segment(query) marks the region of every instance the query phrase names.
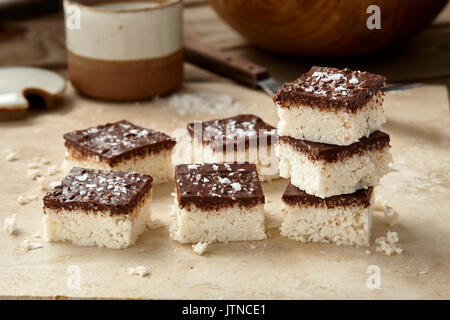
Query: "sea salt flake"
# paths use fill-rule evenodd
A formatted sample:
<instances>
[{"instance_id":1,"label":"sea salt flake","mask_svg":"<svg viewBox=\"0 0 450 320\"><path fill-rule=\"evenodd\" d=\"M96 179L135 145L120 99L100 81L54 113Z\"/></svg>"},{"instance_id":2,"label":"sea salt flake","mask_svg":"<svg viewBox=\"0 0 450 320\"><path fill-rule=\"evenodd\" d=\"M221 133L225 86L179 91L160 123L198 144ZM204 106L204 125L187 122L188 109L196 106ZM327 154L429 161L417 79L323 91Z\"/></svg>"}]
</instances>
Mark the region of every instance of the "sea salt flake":
<instances>
[{"instance_id":1,"label":"sea salt flake","mask_svg":"<svg viewBox=\"0 0 450 320\"><path fill-rule=\"evenodd\" d=\"M62 185L61 182L57 181L53 182L52 181L49 185L50 188L52 189L58 187Z\"/></svg>"},{"instance_id":2,"label":"sea salt flake","mask_svg":"<svg viewBox=\"0 0 450 320\"><path fill-rule=\"evenodd\" d=\"M355 77L353 76L349 81L350 84L358 84L359 82L359 80Z\"/></svg>"},{"instance_id":3,"label":"sea salt flake","mask_svg":"<svg viewBox=\"0 0 450 320\"><path fill-rule=\"evenodd\" d=\"M240 183L236 182L232 183L230 185L234 190L236 192L241 191L242 188Z\"/></svg>"},{"instance_id":4,"label":"sea salt flake","mask_svg":"<svg viewBox=\"0 0 450 320\"><path fill-rule=\"evenodd\" d=\"M127 124L120 123L119 125L125 129L127 129L131 128L131 126Z\"/></svg>"},{"instance_id":5,"label":"sea salt flake","mask_svg":"<svg viewBox=\"0 0 450 320\"><path fill-rule=\"evenodd\" d=\"M83 174L82 176L78 176L75 178L79 181L86 181L86 180L88 177L87 173Z\"/></svg>"},{"instance_id":6,"label":"sea salt flake","mask_svg":"<svg viewBox=\"0 0 450 320\"><path fill-rule=\"evenodd\" d=\"M335 81L340 79L344 76L343 75L338 73L339 74L333 74L327 77L329 78L326 79L331 80Z\"/></svg>"},{"instance_id":7,"label":"sea salt flake","mask_svg":"<svg viewBox=\"0 0 450 320\"><path fill-rule=\"evenodd\" d=\"M315 71L312 75L312 77L318 78L323 77L328 75L327 73L323 72L316 71L316 73Z\"/></svg>"},{"instance_id":8,"label":"sea salt flake","mask_svg":"<svg viewBox=\"0 0 450 320\"><path fill-rule=\"evenodd\" d=\"M227 178L222 178L218 177L220 178L218 179L220 183L225 184L229 184L232 182Z\"/></svg>"}]
</instances>

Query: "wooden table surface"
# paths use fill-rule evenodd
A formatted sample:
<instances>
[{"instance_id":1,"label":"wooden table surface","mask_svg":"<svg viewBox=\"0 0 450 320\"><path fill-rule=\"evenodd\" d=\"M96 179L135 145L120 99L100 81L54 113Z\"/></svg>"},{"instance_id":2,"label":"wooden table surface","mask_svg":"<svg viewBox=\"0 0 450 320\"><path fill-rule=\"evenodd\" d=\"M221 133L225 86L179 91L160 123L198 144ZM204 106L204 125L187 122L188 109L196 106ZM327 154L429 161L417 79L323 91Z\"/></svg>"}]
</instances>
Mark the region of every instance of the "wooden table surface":
<instances>
[{"instance_id":1,"label":"wooden table surface","mask_svg":"<svg viewBox=\"0 0 450 320\"><path fill-rule=\"evenodd\" d=\"M346 59L330 59L290 57L273 54L254 47L222 21L204 0L184 0L185 9L184 14L185 25L184 29L186 35L194 37L208 44L246 58L264 66L270 70L273 76L282 81L290 81L315 64L354 68L387 75L388 82L406 82L419 81L429 83L440 83L450 85L450 4L443 10L431 25L409 41L397 47L370 56ZM13 20L0 25L0 66L11 65L28 65L48 67L64 70L65 66L65 52L63 19L61 14L52 14L33 19L23 20ZM215 76L188 66L187 80L207 80Z\"/></svg>"}]
</instances>

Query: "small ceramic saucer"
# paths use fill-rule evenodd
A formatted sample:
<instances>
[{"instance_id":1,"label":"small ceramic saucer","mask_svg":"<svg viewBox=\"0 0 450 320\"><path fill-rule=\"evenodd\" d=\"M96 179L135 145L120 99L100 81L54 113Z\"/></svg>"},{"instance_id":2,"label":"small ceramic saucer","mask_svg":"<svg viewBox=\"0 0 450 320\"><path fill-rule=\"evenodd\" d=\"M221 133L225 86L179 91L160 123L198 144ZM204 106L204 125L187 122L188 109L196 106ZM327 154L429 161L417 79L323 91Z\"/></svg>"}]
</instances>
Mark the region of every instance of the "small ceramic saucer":
<instances>
[{"instance_id":1,"label":"small ceramic saucer","mask_svg":"<svg viewBox=\"0 0 450 320\"><path fill-rule=\"evenodd\" d=\"M66 83L65 79L56 73L42 69L29 67L2 67L0 70L0 120L7 120L20 118L25 116L30 106L29 100L27 100L27 96L39 96L43 101L46 108L51 108L55 106L57 101L63 94L65 89Z\"/></svg>"}]
</instances>

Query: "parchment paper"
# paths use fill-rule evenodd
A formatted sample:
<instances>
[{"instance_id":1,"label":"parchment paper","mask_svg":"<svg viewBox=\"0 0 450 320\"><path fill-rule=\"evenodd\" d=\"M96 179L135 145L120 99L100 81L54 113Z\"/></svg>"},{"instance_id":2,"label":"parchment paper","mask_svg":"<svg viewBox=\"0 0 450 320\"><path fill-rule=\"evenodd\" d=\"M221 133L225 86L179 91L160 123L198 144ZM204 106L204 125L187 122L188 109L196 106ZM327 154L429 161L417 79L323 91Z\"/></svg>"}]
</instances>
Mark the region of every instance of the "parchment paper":
<instances>
[{"instance_id":1,"label":"parchment paper","mask_svg":"<svg viewBox=\"0 0 450 320\"><path fill-rule=\"evenodd\" d=\"M427 86L413 90L387 94L385 105L388 122L383 129L391 135L392 152L394 156L394 171L385 177L376 189L376 195L400 213L398 224L390 227L385 223L381 212L375 213L371 247L363 248L318 244L302 244L279 237L280 198L287 181L279 180L263 185L266 197L268 240L211 245L203 256L195 256L190 245L182 245L170 240L166 228L172 220L168 215L173 183L155 187L152 207L153 217L162 221L165 227L141 235L136 246L122 250L82 247L61 243L48 243L32 235L42 233L42 194L39 184L26 177L27 166L36 157L51 159L53 165L61 166L64 153L62 133L124 118L139 125L170 133L177 128L184 128L187 121L229 116L231 113L211 115L191 114L181 116L167 106L167 98L145 103L109 103L89 100L77 95L69 85L64 105L52 111L33 111L26 120L0 124L1 145L0 150L0 204L0 223L16 212L19 231L16 236L0 232L0 297L79 298L233 299L372 298L405 298L450 299L450 117L447 91L444 86ZM276 110L270 98L261 92L226 83L186 83L183 92L229 93L244 106L242 112L255 113L274 126L277 122ZM387 229L398 232L404 253L398 256L386 256L375 251L374 239L386 235ZM370 290L366 284L370 275L366 271L370 265L379 266L381 289ZM145 265L151 273L146 277L128 275L126 268ZM25 252L20 247L24 239L43 243L43 248ZM16 203L18 195L38 194L39 199L23 206ZM60 180L61 174L48 177L46 164L41 171L49 182ZM10 151L17 152L19 160L8 163L5 158ZM80 288L73 285L74 270L80 270Z\"/></svg>"}]
</instances>

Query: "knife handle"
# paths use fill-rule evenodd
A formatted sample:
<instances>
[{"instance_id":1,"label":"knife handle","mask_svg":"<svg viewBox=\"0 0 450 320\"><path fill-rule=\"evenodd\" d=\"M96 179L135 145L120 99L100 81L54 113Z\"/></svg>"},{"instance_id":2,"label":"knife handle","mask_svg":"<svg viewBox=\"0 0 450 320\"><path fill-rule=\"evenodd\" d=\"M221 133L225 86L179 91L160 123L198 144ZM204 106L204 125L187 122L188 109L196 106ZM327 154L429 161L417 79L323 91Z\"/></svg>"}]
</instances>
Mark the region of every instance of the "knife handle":
<instances>
[{"instance_id":1,"label":"knife handle","mask_svg":"<svg viewBox=\"0 0 450 320\"><path fill-rule=\"evenodd\" d=\"M184 52L186 61L203 68L231 79L250 87L255 88L258 86L258 81L269 77L269 74L266 68L260 66L229 54L199 42L194 39L189 37L184 37Z\"/></svg>"}]
</instances>

